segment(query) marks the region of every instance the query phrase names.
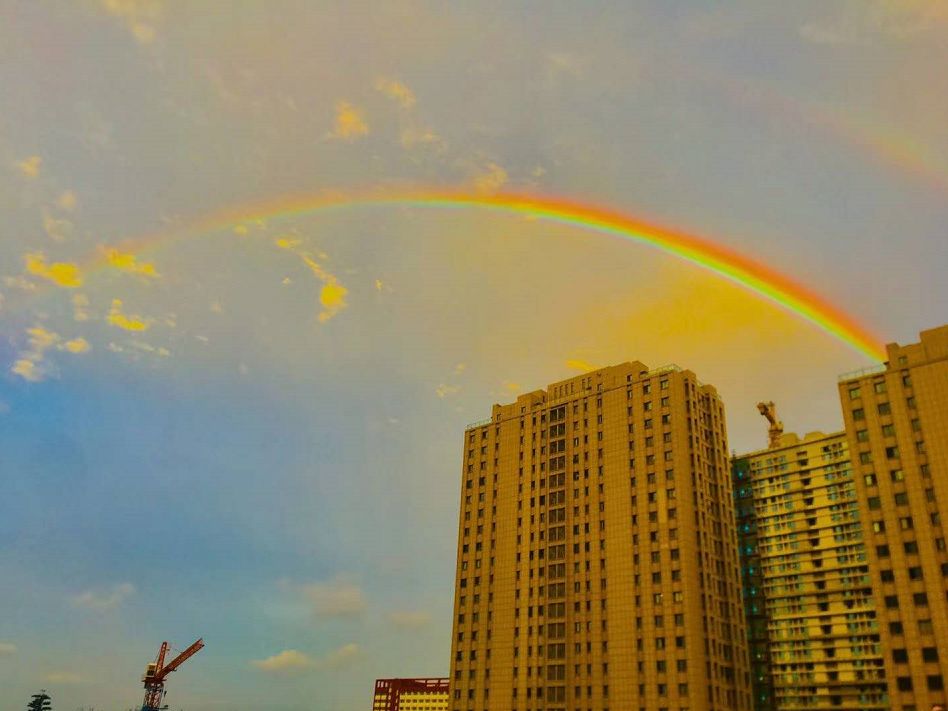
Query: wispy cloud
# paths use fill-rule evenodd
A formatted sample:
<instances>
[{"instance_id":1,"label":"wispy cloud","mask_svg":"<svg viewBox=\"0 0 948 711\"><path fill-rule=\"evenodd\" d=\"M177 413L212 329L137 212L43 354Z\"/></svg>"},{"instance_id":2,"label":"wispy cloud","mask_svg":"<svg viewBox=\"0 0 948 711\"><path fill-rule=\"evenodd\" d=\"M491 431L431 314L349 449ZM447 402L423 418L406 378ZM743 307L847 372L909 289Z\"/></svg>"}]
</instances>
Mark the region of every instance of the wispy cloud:
<instances>
[{"instance_id":1,"label":"wispy cloud","mask_svg":"<svg viewBox=\"0 0 948 711\"><path fill-rule=\"evenodd\" d=\"M581 359L567 359L565 362L565 367L583 372L589 372L595 370L597 367Z\"/></svg>"},{"instance_id":2,"label":"wispy cloud","mask_svg":"<svg viewBox=\"0 0 948 711\"><path fill-rule=\"evenodd\" d=\"M152 326L150 322L137 315L126 315L123 311L123 302L119 299L113 299L111 305L107 318L109 324L127 331L139 332L148 330Z\"/></svg>"},{"instance_id":3,"label":"wispy cloud","mask_svg":"<svg viewBox=\"0 0 948 711\"><path fill-rule=\"evenodd\" d=\"M478 192L486 194L495 192L504 186L508 181L508 175L505 169L497 163L490 162L481 173L475 175L472 181L474 187Z\"/></svg>"},{"instance_id":4,"label":"wispy cloud","mask_svg":"<svg viewBox=\"0 0 948 711\"><path fill-rule=\"evenodd\" d=\"M390 622L395 626L402 629L418 629L426 626L431 622L431 617L429 613L421 611L392 611L388 617Z\"/></svg>"},{"instance_id":5,"label":"wispy cloud","mask_svg":"<svg viewBox=\"0 0 948 711\"><path fill-rule=\"evenodd\" d=\"M102 7L110 14L121 19L136 40L142 44L150 44L156 37L156 23L160 20L162 13L162 3L158 0L101 0Z\"/></svg>"},{"instance_id":6,"label":"wispy cloud","mask_svg":"<svg viewBox=\"0 0 948 711\"><path fill-rule=\"evenodd\" d=\"M107 589L91 590L82 593L72 598L72 604L77 607L85 609L103 612L116 609L135 593L135 586L130 583L126 582L114 585Z\"/></svg>"},{"instance_id":7,"label":"wispy cloud","mask_svg":"<svg viewBox=\"0 0 948 711\"><path fill-rule=\"evenodd\" d=\"M36 154L16 162L15 165L21 175L29 179L35 178L39 175L42 163L42 158Z\"/></svg>"},{"instance_id":8,"label":"wispy cloud","mask_svg":"<svg viewBox=\"0 0 948 711\"><path fill-rule=\"evenodd\" d=\"M354 643L349 643L338 648L321 657L315 657L300 651L293 649L284 650L270 657L260 660L252 660L249 664L262 671L270 674L288 676L321 669L335 669L343 666L357 659L360 655L360 647Z\"/></svg>"},{"instance_id":9,"label":"wispy cloud","mask_svg":"<svg viewBox=\"0 0 948 711\"><path fill-rule=\"evenodd\" d=\"M35 382L43 380L48 373L44 364L46 352L52 349L77 354L85 353L91 350L91 346L85 339L80 337L64 340L60 335L37 324L26 331L30 343L27 349L21 353L11 368L11 372L28 381Z\"/></svg>"},{"instance_id":10,"label":"wispy cloud","mask_svg":"<svg viewBox=\"0 0 948 711\"><path fill-rule=\"evenodd\" d=\"M362 111L347 101L338 101L335 107L335 118L333 130L328 134L327 138L353 141L369 133L369 127L364 118Z\"/></svg>"},{"instance_id":11,"label":"wispy cloud","mask_svg":"<svg viewBox=\"0 0 948 711\"><path fill-rule=\"evenodd\" d=\"M403 108L408 109L414 106L416 102L415 94L404 84L394 79L382 78L378 78L375 83L375 88L386 96L397 102Z\"/></svg>"},{"instance_id":12,"label":"wispy cloud","mask_svg":"<svg viewBox=\"0 0 948 711\"><path fill-rule=\"evenodd\" d=\"M63 288L76 288L82 285L83 279L79 266L69 262L61 262L47 263L45 254L41 252L27 253L23 258L26 270L31 275L43 278Z\"/></svg>"},{"instance_id":13,"label":"wispy cloud","mask_svg":"<svg viewBox=\"0 0 948 711\"><path fill-rule=\"evenodd\" d=\"M17 647L14 643L8 642L0 641L0 656L10 656L17 653Z\"/></svg>"},{"instance_id":14,"label":"wispy cloud","mask_svg":"<svg viewBox=\"0 0 948 711\"><path fill-rule=\"evenodd\" d=\"M44 675L43 680L49 683L60 684L78 684L83 682L83 679L80 674L74 672L62 671L53 671Z\"/></svg>"},{"instance_id":15,"label":"wispy cloud","mask_svg":"<svg viewBox=\"0 0 948 711\"><path fill-rule=\"evenodd\" d=\"M460 392L461 388L460 386L441 383L435 389L435 393L439 398L443 399Z\"/></svg>"},{"instance_id":16,"label":"wispy cloud","mask_svg":"<svg viewBox=\"0 0 948 711\"><path fill-rule=\"evenodd\" d=\"M56 206L63 211L72 211L78 206L78 199L76 193L70 190L65 190L58 198L56 202Z\"/></svg>"},{"instance_id":17,"label":"wispy cloud","mask_svg":"<svg viewBox=\"0 0 948 711\"><path fill-rule=\"evenodd\" d=\"M297 238L283 236L276 239L275 245L296 255L323 284L319 296L321 308L317 318L320 323L325 323L335 316L347 306L346 297L349 290L339 281L337 277L326 269L307 252L301 249L302 241Z\"/></svg>"},{"instance_id":18,"label":"wispy cloud","mask_svg":"<svg viewBox=\"0 0 948 711\"><path fill-rule=\"evenodd\" d=\"M89 314L88 310L89 302L88 297L83 294L78 293L73 295L72 299L73 313L74 320L78 322L83 322L89 320Z\"/></svg>"},{"instance_id":19,"label":"wispy cloud","mask_svg":"<svg viewBox=\"0 0 948 711\"><path fill-rule=\"evenodd\" d=\"M362 588L350 581L345 575L340 575L329 581L305 584L300 586L300 590L303 596L311 606L313 613L319 617L355 617L361 615L367 607Z\"/></svg>"},{"instance_id":20,"label":"wispy cloud","mask_svg":"<svg viewBox=\"0 0 948 711\"><path fill-rule=\"evenodd\" d=\"M154 264L147 262L139 262L135 254L129 253L124 253L114 248L104 248L104 253L105 259L110 267L120 271L150 277L155 277L159 276Z\"/></svg>"},{"instance_id":21,"label":"wispy cloud","mask_svg":"<svg viewBox=\"0 0 948 711\"><path fill-rule=\"evenodd\" d=\"M250 664L260 670L268 673L285 675L296 674L315 668L317 664L316 659L304 653L294 649L286 649L274 655L261 660L252 660Z\"/></svg>"},{"instance_id":22,"label":"wispy cloud","mask_svg":"<svg viewBox=\"0 0 948 711\"><path fill-rule=\"evenodd\" d=\"M45 232L49 238L57 242L63 242L71 235L73 228L73 224L70 220L62 218L57 218L44 211L43 216L43 227Z\"/></svg>"}]
</instances>

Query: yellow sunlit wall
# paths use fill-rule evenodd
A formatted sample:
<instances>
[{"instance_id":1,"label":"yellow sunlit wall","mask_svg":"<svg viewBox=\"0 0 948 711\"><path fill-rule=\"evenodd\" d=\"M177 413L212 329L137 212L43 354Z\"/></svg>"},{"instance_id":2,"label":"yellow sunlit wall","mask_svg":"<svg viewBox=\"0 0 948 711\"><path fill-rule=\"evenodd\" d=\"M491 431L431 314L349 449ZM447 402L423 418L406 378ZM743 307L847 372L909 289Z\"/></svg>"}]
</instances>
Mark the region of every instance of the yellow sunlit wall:
<instances>
[{"instance_id":1,"label":"yellow sunlit wall","mask_svg":"<svg viewBox=\"0 0 948 711\"><path fill-rule=\"evenodd\" d=\"M494 406L489 420L470 426L464 433L460 519L451 666L451 710L532 711L668 709L674 711L750 709L750 687L723 406L714 388L700 383L692 372L672 366L654 371L638 362L604 368L519 396L515 403Z\"/></svg>"}]
</instances>

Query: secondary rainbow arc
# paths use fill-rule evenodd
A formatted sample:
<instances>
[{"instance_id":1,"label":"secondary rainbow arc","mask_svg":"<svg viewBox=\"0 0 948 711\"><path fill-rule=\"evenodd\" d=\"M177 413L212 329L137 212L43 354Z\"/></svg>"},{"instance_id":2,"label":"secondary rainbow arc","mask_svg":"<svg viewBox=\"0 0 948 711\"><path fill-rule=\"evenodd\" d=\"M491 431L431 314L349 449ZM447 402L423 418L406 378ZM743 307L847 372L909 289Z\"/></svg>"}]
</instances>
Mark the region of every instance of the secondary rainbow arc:
<instances>
[{"instance_id":1,"label":"secondary rainbow arc","mask_svg":"<svg viewBox=\"0 0 948 711\"><path fill-rule=\"evenodd\" d=\"M291 217L333 210L378 207L413 207L429 209L456 209L469 208L530 217L612 236L653 247L709 270L782 307L875 361L885 360L885 349L880 340L851 316L807 288L767 265L703 237L640 220L612 209L557 198L515 193L478 194L415 189L417 190L291 196L250 206L241 206L213 213L178 229L124 242L121 249L139 255L181 240L214 233L242 223ZM109 260L100 255L82 265L85 272L107 267Z\"/></svg>"}]
</instances>

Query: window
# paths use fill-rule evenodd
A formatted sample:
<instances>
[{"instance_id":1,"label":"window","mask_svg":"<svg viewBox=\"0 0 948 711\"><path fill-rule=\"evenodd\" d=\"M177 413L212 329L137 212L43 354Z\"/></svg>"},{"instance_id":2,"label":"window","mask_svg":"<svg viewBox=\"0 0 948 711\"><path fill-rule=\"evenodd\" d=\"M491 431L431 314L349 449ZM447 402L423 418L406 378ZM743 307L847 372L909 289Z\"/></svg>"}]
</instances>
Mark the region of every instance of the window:
<instances>
[{"instance_id":1,"label":"window","mask_svg":"<svg viewBox=\"0 0 948 711\"><path fill-rule=\"evenodd\" d=\"M886 608L891 609L897 609L899 605L898 604L898 596L894 595L888 595L890 596L885 596L884 600Z\"/></svg>"},{"instance_id":2,"label":"window","mask_svg":"<svg viewBox=\"0 0 948 711\"><path fill-rule=\"evenodd\" d=\"M880 402L877 407L878 413L881 415L886 415L891 414L891 408L889 402Z\"/></svg>"},{"instance_id":3,"label":"window","mask_svg":"<svg viewBox=\"0 0 948 711\"><path fill-rule=\"evenodd\" d=\"M908 498L907 493L903 492L895 493L894 500L897 505L908 505Z\"/></svg>"},{"instance_id":4,"label":"window","mask_svg":"<svg viewBox=\"0 0 948 711\"><path fill-rule=\"evenodd\" d=\"M890 446L885 449L887 459L899 459L899 450L897 446Z\"/></svg>"},{"instance_id":5,"label":"window","mask_svg":"<svg viewBox=\"0 0 948 711\"><path fill-rule=\"evenodd\" d=\"M924 647L922 650L922 657L924 661L929 662L937 662L939 658L938 652L936 647Z\"/></svg>"},{"instance_id":6,"label":"window","mask_svg":"<svg viewBox=\"0 0 948 711\"><path fill-rule=\"evenodd\" d=\"M874 486L878 483L875 474L872 473L864 475L864 479L866 486Z\"/></svg>"},{"instance_id":7,"label":"window","mask_svg":"<svg viewBox=\"0 0 948 711\"><path fill-rule=\"evenodd\" d=\"M865 411L861 408L857 408L852 411L852 415L854 420L859 421L865 419Z\"/></svg>"},{"instance_id":8,"label":"window","mask_svg":"<svg viewBox=\"0 0 948 711\"><path fill-rule=\"evenodd\" d=\"M857 430L856 435L858 442L867 442L869 439L868 434L868 430L863 429L861 430Z\"/></svg>"},{"instance_id":9,"label":"window","mask_svg":"<svg viewBox=\"0 0 948 711\"><path fill-rule=\"evenodd\" d=\"M912 684L911 677L905 676L897 677L897 686L898 690L903 691L912 691Z\"/></svg>"},{"instance_id":10,"label":"window","mask_svg":"<svg viewBox=\"0 0 948 711\"><path fill-rule=\"evenodd\" d=\"M927 595L925 592L913 593L913 602L915 606L920 607L928 607L928 602Z\"/></svg>"},{"instance_id":11,"label":"window","mask_svg":"<svg viewBox=\"0 0 948 711\"><path fill-rule=\"evenodd\" d=\"M861 391L859 387L853 387L849 389L849 396L851 400L855 400L861 398Z\"/></svg>"},{"instance_id":12,"label":"window","mask_svg":"<svg viewBox=\"0 0 948 711\"><path fill-rule=\"evenodd\" d=\"M880 578L882 582L894 582L894 572L889 569L884 569L880 571Z\"/></svg>"},{"instance_id":13,"label":"window","mask_svg":"<svg viewBox=\"0 0 948 711\"><path fill-rule=\"evenodd\" d=\"M908 663L908 656L906 648L898 648L892 650L893 661L897 663Z\"/></svg>"}]
</instances>

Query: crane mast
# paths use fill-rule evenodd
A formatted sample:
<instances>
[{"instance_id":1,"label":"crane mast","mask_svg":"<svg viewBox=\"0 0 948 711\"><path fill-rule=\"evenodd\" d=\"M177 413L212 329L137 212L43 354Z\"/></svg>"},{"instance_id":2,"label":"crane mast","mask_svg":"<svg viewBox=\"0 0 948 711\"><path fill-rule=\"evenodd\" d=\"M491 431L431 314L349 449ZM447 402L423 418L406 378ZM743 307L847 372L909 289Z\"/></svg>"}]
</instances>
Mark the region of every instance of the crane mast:
<instances>
[{"instance_id":1,"label":"crane mast","mask_svg":"<svg viewBox=\"0 0 948 711\"><path fill-rule=\"evenodd\" d=\"M770 425L768 432L769 436L769 448L779 447L784 430L782 422L777 419L776 407L773 401L761 402L756 405L761 415L767 419Z\"/></svg>"},{"instance_id":2,"label":"crane mast","mask_svg":"<svg viewBox=\"0 0 948 711\"><path fill-rule=\"evenodd\" d=\"M145 693L142 711L159 711L163 708L161 704L165 693L164 684L167 676L178 668L186 661L205 646L202 639L199 639L165 665L165 659L170 646L167 641L163 642L154 662L147 665L142 681L144 683Z\"/></svg>"}]
</instances>

